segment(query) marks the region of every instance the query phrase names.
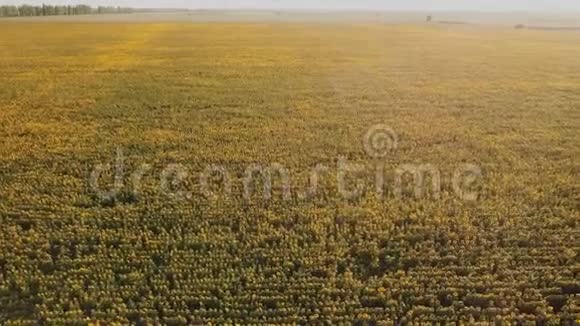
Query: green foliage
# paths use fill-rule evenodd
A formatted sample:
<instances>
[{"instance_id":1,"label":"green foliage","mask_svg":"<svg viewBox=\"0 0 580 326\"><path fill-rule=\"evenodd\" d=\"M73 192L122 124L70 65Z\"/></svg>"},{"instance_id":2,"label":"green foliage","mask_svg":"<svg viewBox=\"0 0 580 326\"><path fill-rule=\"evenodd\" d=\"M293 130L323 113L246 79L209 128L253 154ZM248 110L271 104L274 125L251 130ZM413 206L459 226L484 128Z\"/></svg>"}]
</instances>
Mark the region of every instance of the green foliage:
<instances>
[{"instance_id":1,"label":"green foliage","mask_svg":"<svg viewBox=\"0 0 580 326\"><path fill-rule=\"evenodd\" d=\"M115 13L129 13L133 11L131 8L113 7L106 7L100 6L95 8L85 5L70 5L66 6L54 5L47 5L43 4L42 6L20 5L21 6L7 5L0 6L0 17L15 17L38 16L78 15L98 14Z\"/></svg>"}]
</instances>

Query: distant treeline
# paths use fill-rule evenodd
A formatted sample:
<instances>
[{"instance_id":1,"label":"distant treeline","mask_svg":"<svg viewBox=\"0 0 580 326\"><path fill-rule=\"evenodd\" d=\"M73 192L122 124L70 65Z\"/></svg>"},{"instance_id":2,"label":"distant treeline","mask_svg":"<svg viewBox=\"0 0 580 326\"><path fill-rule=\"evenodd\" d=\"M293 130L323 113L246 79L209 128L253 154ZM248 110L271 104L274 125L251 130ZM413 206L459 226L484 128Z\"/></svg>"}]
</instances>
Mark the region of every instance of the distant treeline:
<instances>
[{"instance_id":1,"label":"distant treeline","mask_svg":"<svg viewBox=\"0 0 580 326\"><path fill-rule=\"evenodd\" d=\"M35 16L45 16L68 15L81 15L96 14L119 13L130 13L135 11L131 8L115 7L93 7L86 5L43 5L41 6L24 5L16 6L12 6L8 5L0 6L0 17L12 17Z\"/></svg>"}]
</instances>

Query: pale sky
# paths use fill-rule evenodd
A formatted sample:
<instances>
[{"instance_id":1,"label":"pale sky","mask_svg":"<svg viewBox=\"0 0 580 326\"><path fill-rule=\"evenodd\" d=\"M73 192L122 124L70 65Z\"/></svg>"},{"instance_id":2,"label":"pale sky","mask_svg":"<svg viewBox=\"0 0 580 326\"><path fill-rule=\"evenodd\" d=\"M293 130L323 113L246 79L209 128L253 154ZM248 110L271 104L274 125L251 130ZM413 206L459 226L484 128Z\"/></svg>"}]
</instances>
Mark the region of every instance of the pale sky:
<instances>
[{"instance_id":1,"label":"pale sky","mask_svg":"<svg viewBox=\"0 0 580 326\"><path fill-rule=\"evenodd\" d=\"M335 10L348 9L379 10L455 10L478 11L576 11L580 12L580 0L83 0L0 0L0 5L15 4L29 4L38 5L43 3L58 4L81 4L112 6L160 8L218 8L235 9L239 8L254 9L331 9Z\"/></svg>"}]
</instances>

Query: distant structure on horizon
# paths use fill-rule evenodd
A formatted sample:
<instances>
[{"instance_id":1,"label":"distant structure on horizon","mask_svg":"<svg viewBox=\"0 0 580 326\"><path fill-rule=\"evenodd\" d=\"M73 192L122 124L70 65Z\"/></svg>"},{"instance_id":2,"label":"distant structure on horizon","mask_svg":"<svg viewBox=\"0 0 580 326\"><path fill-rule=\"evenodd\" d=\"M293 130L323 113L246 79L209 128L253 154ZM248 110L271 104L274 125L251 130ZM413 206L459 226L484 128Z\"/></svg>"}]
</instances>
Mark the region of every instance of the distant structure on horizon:
<instances>
[{"instance_id":1,"label":"distant structure on horizon","mask_svg":"<svg viewBox=\"0 0 580 326\"><path fill-rule=\"evenodd\" d=\"M426 17L426 22L431 22L432 20L432 15L431 17L430 15Z\"/></svg>"}]
</instances>

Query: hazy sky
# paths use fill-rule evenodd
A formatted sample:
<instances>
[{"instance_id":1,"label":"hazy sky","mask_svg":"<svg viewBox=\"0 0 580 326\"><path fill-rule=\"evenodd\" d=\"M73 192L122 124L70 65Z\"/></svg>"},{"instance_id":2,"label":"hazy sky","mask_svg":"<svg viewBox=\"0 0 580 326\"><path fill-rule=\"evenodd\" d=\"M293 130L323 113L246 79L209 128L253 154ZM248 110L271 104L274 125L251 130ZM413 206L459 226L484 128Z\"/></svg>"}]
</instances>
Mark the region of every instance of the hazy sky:
<instances>
[{"instance_id":1,"label":"hazy sky","mask_svg":"<svg viewBox=\"0 0 580 326\"><path fill-rule=\"evenodd\" d=\"M269 9L274 8L297 9L366 9L389 10L466 10L489 11L580 11L580 0L83 0L0 0L0 4L40 4L44 3L57 4L89 4L94 6L101 5L111 6L173 8L260 8Z\"/></svg>"}]
</instances>

